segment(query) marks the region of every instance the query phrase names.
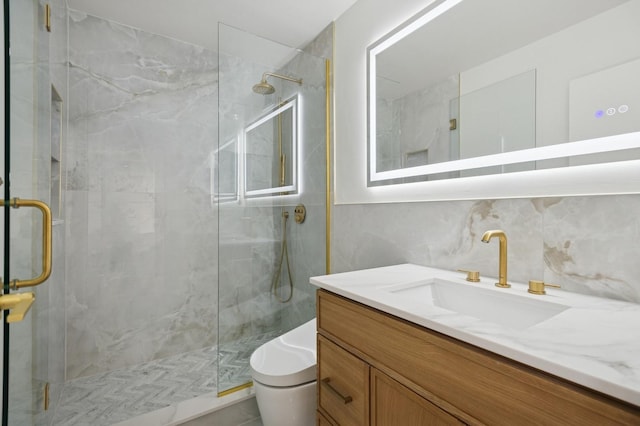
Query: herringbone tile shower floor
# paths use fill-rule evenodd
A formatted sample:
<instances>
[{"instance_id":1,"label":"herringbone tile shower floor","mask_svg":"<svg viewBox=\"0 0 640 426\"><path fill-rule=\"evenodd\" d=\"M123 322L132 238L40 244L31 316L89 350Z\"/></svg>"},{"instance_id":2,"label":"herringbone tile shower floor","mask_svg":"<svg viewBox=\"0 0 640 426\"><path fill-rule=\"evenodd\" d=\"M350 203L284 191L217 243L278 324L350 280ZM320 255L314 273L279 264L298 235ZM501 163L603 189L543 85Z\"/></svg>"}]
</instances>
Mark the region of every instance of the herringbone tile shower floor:
<instances>
[{"instance_id":1,"label":"herringbone tile shower floor","mask_svg":"<svg viewBox=\"0 0 640 426\"><path fill-rule=\"evenodd\" d=\"M217 374L217 357L215 347L197 351L93 376L72 380L65 383L61 398L54 416L54 425L59 426L109 425L216 390Z\"/></svg>"},{"instance_id":2,"label":"herringbone tile shower floor","mask_svg":"<svg viewBox=\"0 0 640 426\"><path fill-rule=\"evenodd\" d=\"M54 415L53 426L107 426L217 390L217 354L216 347L205 349L93 376L71 380L64 384L64 388ZM270 333L257 338L247 339L224 345L221 355L221 361L226 369L220 383L240 383L250 380L251 376L247 360L254 348L276 336L279 333Z\"/></svg>"}]
</instances>

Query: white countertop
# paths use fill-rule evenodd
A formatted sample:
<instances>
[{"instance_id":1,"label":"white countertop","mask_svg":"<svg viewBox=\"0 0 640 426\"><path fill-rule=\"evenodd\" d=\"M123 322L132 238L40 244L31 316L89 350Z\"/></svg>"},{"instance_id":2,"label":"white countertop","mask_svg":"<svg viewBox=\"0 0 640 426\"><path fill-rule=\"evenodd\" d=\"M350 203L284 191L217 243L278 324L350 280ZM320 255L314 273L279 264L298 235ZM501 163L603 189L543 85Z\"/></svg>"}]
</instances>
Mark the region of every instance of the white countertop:
<instances>
[{"instance_id":1,"label":"white countertop","mask_svg":"<svg viewBox=\"0 0 640 426\"><path fill-rule=\"evenodd\" d=\"M527 294L527 285L511 282L512 288L502 289L494 286L496 279L482 277L480 283L470 283L465 280L466 274L410 264L399 265L314 277L310 279L311 284L449 336L628 402L640 407L640 305L603 298L587 296L547 287L547 294L543 296ZM502 294L506 292L534 300L557 303L569 306L566 310L546 320L524 329L514 329L509 324L509 318L505 318L503 323L485 321L433 306L418 299L408 300L389 292L389 288L420 282L434 277L482 288Z\"/></svg>"}]
</instances>

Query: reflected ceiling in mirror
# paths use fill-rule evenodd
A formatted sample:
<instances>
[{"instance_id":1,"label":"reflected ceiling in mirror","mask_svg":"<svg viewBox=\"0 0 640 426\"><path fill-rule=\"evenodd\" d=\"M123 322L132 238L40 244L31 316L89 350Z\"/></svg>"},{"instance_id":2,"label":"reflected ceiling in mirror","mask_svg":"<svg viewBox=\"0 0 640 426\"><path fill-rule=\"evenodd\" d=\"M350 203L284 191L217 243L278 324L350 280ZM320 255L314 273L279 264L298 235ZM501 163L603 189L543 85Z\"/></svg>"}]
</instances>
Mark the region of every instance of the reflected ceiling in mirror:
<instances>
[{"instance_id":1,"label":"reflected ceiling in mirror","mask_svg":"<svg viewBox=\"0 0 640 426\"><path fill-rule=\"evenodd\" d=\"M490 0L478 1L449 0L434 2L425 10L368 48L368 185L421 181L609 162L640 158L640 78L640 28L635 17L640 16L640 2L620 0Z\"/></svg>"}]
</instances>

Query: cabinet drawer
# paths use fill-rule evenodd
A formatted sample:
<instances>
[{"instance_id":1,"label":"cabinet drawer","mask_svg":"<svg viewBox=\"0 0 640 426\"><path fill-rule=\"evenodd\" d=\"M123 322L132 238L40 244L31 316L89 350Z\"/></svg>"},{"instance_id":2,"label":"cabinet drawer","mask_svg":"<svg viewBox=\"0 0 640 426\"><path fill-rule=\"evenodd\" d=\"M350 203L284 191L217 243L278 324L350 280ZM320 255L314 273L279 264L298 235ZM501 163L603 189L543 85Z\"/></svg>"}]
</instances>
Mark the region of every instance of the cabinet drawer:
<instances>
[{"instance_id":1,"label":"cabinet drawer","mask_svg":"<svg viewBox=\"0 0 640 426\"><path fill-rule=\"evenodd\" d=\"M342 426L357 425L367 425L369 421L369 368L366 363L319 335L317 348L319 361L318 370L318 400L320 409L337 423Z\"/></svg>"},{"instance_id":2,"label":"cabinet drawer","mask_svg":"<svg viewBox=\"0 0 640 426\"><path fill-rule=\"evenodd\" d=\"M331 422L319 411L316 412L317 418L316 426L333 426Z\"/></svg>"},{"instance_id":3,"label":"cabinet drawer","mask_svg":"<svg viewBox=\"0 0 640 426\"><path fill-rule=\"evenodd\" d=\"M399 425L406 426L462 426L463 424L454 417L378 370L371 367L371 426L395 426Z\"/></svg>"},{"instance_id":4,"label":"cabinet drawer","mask_svg":"<svg viewBox=\"0 0 640 426\"><path fill-rule=\"evenodd\" d=\"M378 368L467 423L519 425L557 424L570 425L601 424L640 424L640 408L613 399L500 356L357 303L320 289L318 299L318 330L351 351L374 367Z\"/></svg>"}]
</instances>

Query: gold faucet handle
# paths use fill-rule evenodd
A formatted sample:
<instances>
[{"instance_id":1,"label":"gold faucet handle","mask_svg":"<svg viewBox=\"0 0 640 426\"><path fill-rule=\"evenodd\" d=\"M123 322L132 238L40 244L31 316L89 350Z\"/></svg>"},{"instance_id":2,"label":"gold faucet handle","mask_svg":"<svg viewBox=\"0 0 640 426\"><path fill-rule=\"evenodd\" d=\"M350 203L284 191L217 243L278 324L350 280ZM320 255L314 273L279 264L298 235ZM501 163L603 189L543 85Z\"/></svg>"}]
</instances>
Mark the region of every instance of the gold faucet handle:
<instances>
[{"instance_id":1,"label":"gold faucet handle","mask_svg":"<svg viewBox=\"0 0 640 426\"><path fill-rule=\"evenodd\" d=\"M479 271L474 271L468 270L458 269L458 272L464 272L467 274L466 279L467 281L472 282L480 282L480 278Z\"/></svg>"},{"instance_id":2,"label":"gold faucet handle","mask_svg":"<svg viewBox=\"0 0 640 426\"><path fill-rule=\"evenodd\" d=\"M546 294L545 287L561 288L560 287L559 285L544 283L543 281L537 280L531 280L530 279L529 284L528 292L534 294L538 295L542 295Z\"/></svg>"},{"instance_id":3,"label":"gold faucet handle","mask_svg":"<svg viewBox=\"0 0 640 426\"><path fill-rule=\"evenodd\" d=\"M22 321L35 300L35 295L31 292L26 293L21 293L7 294L0 296L0 310L11 310L7 318L7 322L10 323Z\"/></svg>"}]
</instances>

